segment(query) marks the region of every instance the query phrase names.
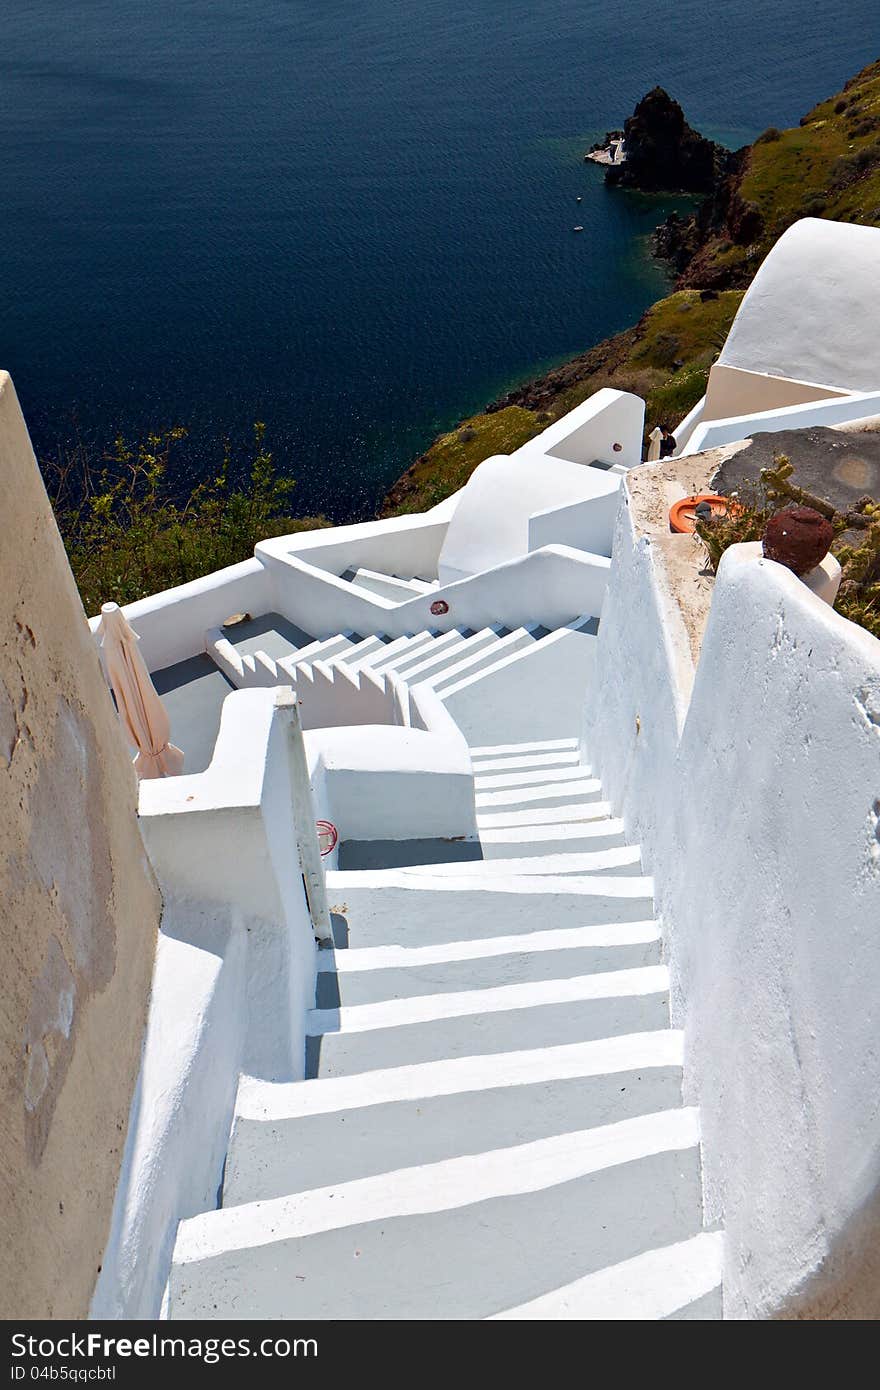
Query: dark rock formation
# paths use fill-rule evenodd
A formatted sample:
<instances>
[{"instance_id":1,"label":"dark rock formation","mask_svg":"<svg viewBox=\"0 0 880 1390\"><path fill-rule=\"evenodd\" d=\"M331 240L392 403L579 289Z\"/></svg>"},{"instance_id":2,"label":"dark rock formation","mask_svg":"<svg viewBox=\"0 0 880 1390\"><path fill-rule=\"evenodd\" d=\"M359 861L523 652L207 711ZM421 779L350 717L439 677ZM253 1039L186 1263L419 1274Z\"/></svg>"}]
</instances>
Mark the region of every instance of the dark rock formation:
<instances>
[{"instance_id":1,"label":"dark rock formation","mask_svg":"<svg viewBox=\"0 0 880 1390\"><path fill-rule=\"evenodd\" d=\"M702 136L687 123L681 106L662 88L656 87L638 103L633 114L625 123L625 163L607 168L605 181L611 185L648 191L712 193L726 173L730 156L727 150Z\"/></svg>"},{"instance_id":2,"label":"dark rock formation","mask_svg":"<svg viewBox=\"0 0 880 1390\"><path fill-rule=\"evenodd\" d=\"M768 522L763 536L763 550L766 557L787 567L800 577L807 574L818 565L828 552L834 536L832 523L811 507L795 506L776 513Z\"/></svg>"},{"instance_id":3,"label":"dark rock formation","mask_svg":"<svg viewBox=\"0 0 880 1390\"><path fill-rule=\"evenodd\" d=\"M713 238L720 235L729 238L732 245L747 245L761 235L762 229L760 214L753 204L743 202L739 193L740 178L748 151L747 147L735 152L724 151L717 163L718 176L712 190L704 197L695 211L687 217L672 212L656 229L654 235L654 250L658 257L668 260L679 275L687 272L687 287L719 290L731 287L734 278L726 275L724 267L712 267L711 272L699 273L697 268L701 249Z\"/></svg>"}]
</instances>

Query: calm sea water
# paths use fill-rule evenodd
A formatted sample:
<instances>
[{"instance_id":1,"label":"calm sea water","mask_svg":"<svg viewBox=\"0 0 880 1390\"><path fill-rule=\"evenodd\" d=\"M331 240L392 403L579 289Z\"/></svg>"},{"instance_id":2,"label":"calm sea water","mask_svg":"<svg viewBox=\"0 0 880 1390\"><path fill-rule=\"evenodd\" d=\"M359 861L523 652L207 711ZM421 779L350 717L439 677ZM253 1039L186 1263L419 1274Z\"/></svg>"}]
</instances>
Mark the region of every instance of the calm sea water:
<instances>
[{"instance_id":1,"label":"calm sea water","mask_svg":"<svg viewBox=\"0 0 880 1390\"><path fill-rule=\"evenodd\" d=\"M208 467L217 439L241 437L255 417L266 420L277 459L298 480L297 507L343 520L369 515L388 486L434 434L524 377L630 323L664 288L663 270L647 256L647 234L666 209L661 201L605 191L599 171L582 163L582 151L657 81L672 90L699 129L738 145L771 123L787 125L876 54L877 0L848 0L831 27L816 0L675 0L348 0L20 0L4 8L0 30L0 364L11 369L40 454L77 431L98 443L175 422L190 426L189 473Z\"/></svg>"}]
</instances>

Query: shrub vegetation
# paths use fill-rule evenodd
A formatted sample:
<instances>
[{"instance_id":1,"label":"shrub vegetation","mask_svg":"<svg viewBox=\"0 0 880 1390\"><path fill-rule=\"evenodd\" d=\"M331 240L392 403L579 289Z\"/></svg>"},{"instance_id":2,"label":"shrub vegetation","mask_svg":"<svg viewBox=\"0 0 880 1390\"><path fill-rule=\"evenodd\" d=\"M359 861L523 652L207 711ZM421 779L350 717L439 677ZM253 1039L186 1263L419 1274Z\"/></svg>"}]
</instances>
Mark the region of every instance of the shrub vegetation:
<instances>
[{"instance_id":1,"label":"shrub vegetation","mask_svg":"<svg viewBox=\"0 0 880 1390\"><path fill-rule=\"evenodd\" d=\"M265 440L265 424L256 422L253 431L253 448L243 468L226 443L217 473L180 497L168 477L174 448L188 432L177 426L132 445L120 436L96 467L80 445L44 469L53 506L86 612L96 613L103 602L128 603L248 558L258 540L272 536L331 524L322 517L294 519L288 510L295 480L278 476ZM248 481L234 484L232 477L244 474Z\"/></svg>"}]
</instances>

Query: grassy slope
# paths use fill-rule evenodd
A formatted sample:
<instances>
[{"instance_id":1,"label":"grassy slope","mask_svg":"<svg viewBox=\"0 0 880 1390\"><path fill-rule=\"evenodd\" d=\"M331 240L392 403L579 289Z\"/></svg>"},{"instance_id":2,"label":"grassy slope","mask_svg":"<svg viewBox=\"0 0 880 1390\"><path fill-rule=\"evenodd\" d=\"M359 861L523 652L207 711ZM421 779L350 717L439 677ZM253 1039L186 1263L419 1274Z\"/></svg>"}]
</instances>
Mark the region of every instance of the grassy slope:
<instances>
[{"instance_id":1,"label":"grassy slope","mask_svg":"<svg viewBox=\"0 0 880 1390\"><path fill-rule=\"evenodd\" d=\"M815 106L798 126L784 131L769 130L749 150L739 189L739 202L758 211L763 228L752 243L739 246L723 235L714 236L698 254L684 279L699 283L714 280L713 270L725 269L732 283L746 286L777 239L794 221L806 216L820 216L835 220L880 225L880 60L865 68L838 94Z\"/></svg>"},{"instance_id":2,"label":"grassy slope","mask_svg":"<svg viewBox=\"0 0 880 1390\"><path fill-rule=\"evenodd\" d=\"M647 430L666 417L676 424L702 396L709 368L716 358L746 286L781 232L803 215L880 225L880 62L876 62L852 79L841 93L817 105L797 128L764 134L749 151L739 190L739 203L757 208L763 229L751 245L738 245L725 235L713 236L700 251L682 280L712 283L722 269L732 287L705 301L697 289L683 289L656 303L637 325L514 392L502 402L440 437L394 486L386 499L383 515L424 510L462 486L479 463L493 454L510 452L602 386L635 391L647 400Z\"/></svg>"},{"instance_id":3,"label":"grassy slope","mask_svg":"<svg viewBox=\"0 0 880 1390\"><path fill-rule=\"evenodd\" d=\"M630 390L646 398L648 431L661 419L680 420L704 394L709 368L719 351L743 294L730 290L704 301L699 291L683 290L655 303L636 327L604 342L591 351L512 393L500 407L470 418L450 433L440 436L395 485L386 499L383 516L421 511L437 503L462 486L480 462L497 453L509 453L602 387Z\"/></svg>"}]
</instances>

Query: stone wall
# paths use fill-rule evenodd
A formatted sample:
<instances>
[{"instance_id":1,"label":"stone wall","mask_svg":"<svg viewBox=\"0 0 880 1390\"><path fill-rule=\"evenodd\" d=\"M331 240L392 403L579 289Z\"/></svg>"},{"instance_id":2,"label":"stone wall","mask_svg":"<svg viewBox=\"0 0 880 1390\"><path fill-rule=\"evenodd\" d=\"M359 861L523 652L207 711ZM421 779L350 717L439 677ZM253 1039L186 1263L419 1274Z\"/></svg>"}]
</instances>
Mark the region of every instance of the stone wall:
<instances>
[{"instance_id":1,"label":"stone wall","mask_svg":"<svg viewBox=\"0 0 880 1390\"><path fill-rule=\"evenodd\" d=\"M140 1057L161 902L137 827L137 784L10 379L0 372L0 486L5 504L0 552L0 591L3 607L0 653L0 958L2 969L0 1080L3 1120L0 1136L0 1317L85 1317L102 1260Z\"/></svg>"}]
</instances>

